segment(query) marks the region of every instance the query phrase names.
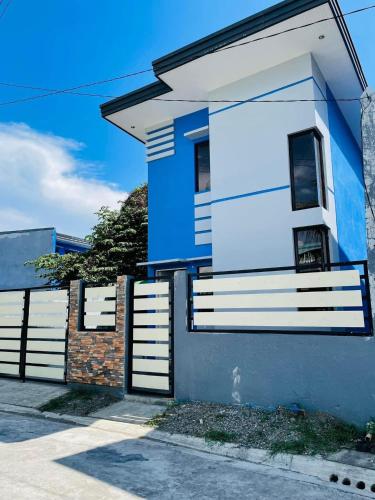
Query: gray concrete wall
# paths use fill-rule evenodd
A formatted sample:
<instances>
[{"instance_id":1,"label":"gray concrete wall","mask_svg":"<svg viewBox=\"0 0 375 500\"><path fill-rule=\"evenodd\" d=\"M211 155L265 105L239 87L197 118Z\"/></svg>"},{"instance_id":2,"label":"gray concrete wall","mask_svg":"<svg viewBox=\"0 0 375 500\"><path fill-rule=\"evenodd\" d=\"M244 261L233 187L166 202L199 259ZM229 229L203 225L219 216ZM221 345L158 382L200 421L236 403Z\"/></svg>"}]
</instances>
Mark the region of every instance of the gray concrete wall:
<instances>
[{"instance_id":1,"label":"gray concrete wall","mask_svg":"<svg viewBox=\"0 0 375 500\"><path fill-rule=\"evenodd\" d=\"M362 96L362 135L363 155L364 177L366 189L366 218L367 240L368 265L369 269L369 278L371 290L372 308L373 317L375 320L375 92L368 87Z\"/></svg>"},{"instance_id":2,"label":"gray concrete wall","mask_svg":"<svg viewBox=\"0 0 375 500\"><path fill-rule=\"evenodd\" d=\"M262 334L188 333L186 327L186 272L180 271L175 274L175 318L174 355L175 397L180 400L200 400L216 402L249 404L267 408L298 403L307 409L324 411L357 424L363 424L375 415L375 338Z\"/></svg>"},{"instance_id":3,"label":"gray concrete wall","mask_svg":"<svg viewBox=\"0 0 375 500\"><path fill-rule=\"evenodd\" d=\"M25 231L19 231L4 233L0 233L0 289L24 288L43 285L47 281L37 277L33 266L24 266L25 262L36 258L44 254L50 253L54 251L53 241L54 231L51 227L46 229Z\"/></svg>"}]
</instances>

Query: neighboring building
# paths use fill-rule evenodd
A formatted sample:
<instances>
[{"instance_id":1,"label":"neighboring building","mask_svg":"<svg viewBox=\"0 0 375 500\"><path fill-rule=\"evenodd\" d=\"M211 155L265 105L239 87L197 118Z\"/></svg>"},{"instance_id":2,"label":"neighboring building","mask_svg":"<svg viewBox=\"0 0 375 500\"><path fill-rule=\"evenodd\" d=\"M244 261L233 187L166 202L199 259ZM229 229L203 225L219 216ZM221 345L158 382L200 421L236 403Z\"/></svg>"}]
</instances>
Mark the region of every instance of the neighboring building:
<instances>
[{"instance_id":1,"label":"neighboring building","mask_svg":"<svg viewBox=\"0 0 375 500\"><path fill-rule=\"evenodd\" d=\"M365 204L361 147L360 104L358 100L343 101L339 99L358 99L367 85L361 66L343 17L337 0L287 0L154 61L153 68L157 81L102 105L102 116L145 144L148 164L149 214L148 265L151 273L180 268L193 269L210 266L216 271L287 266L324 261L352 261L366 258ZM289 29L288 33L248 43L252 40ZM263 100L291 100L296 102L259 103ZM313 23L334 16L330 21Z\"/></svg>"},{"instance_id":2,"label":"neighboring building","mask_svg":"<svg viewBox=\"0 0 375 500\"><path fill-rule=\"evenodd\" d=\"M42 255L53 253L65 254L71 252L85 252L91 247L85 240L78 238L57 233L55 228L39 228L34 229L0 232L0 289L10 289L25 288L44 285L46 281L38 277L33 266L25 266L25 262L33 260Z\"/></svg>"}]
</instances>

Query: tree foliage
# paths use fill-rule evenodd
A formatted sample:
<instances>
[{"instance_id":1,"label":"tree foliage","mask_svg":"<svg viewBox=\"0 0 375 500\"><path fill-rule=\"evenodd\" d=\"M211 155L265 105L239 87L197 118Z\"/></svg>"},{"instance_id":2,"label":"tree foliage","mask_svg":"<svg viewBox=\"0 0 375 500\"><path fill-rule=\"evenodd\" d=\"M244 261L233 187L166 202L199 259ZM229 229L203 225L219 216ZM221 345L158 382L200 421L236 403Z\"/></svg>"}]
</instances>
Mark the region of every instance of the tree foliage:
<instances>
[{"instance_id":1,"label":"tree foliage","mask_svg":"<svg viewBox=\"0 0 375 500\"><path fill-rule=\"evenodd\" d=\"M97 224L93 227L92 232L86 239L91 245L91 249L85 253L69 253L64 255L54 254L43 255L35 260L27 263L34 266L39 276L47 279L49 283L67 284L71 279L83 279L89 282L104 284L116 281L117 276L139 274L140 270L135 263L145 261L147 256L147 228L148 224L147 185L145 184L135 189L117 210L112 210L107 207L102 207L97 214L98 218Z\"/></svg>"}]
</instances>

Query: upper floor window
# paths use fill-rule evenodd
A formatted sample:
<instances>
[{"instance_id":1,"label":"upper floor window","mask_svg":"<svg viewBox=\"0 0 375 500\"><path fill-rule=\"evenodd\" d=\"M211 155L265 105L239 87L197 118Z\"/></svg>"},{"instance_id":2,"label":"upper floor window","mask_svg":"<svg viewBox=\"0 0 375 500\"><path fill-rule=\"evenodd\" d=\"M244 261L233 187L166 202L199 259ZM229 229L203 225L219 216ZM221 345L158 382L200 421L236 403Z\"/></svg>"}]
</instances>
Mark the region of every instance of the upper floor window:
<instances>
[{"instance_id":1,"label":"upper floor window","mask_svg":"<svg viewBox=\"0 0 375 500\"><path fill-rule=\"evenodd\" d=\"M195 144L195 188L196 192L200 192L210 190L210 164L209 141L207 140Z\"/></svg>"},{"instance_id":2,"label":"upper floor window","mask_svg":"<svg viewBox=\"0 0 375 500\"><path fill-rule=\"evenodd\" d=\"M322 206L326 209L326 201L324 175L322 147L322 140L320 134L315 129L295 134L289 136L289 146L292 196L292 204L293 210L298 210Z\"/></svg>"}]
</instances>

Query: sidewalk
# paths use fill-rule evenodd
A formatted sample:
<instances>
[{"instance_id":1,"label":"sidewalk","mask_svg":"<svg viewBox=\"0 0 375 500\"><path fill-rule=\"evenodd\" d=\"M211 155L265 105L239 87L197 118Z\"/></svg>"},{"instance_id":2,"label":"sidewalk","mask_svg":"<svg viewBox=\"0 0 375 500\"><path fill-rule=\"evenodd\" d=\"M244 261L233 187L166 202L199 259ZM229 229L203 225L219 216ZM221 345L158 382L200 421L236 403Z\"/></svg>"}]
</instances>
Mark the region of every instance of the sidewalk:
<instances>
[{"instance_id":1,"label":"sidewalk","mask_svg":"<svg viewBox=\"0 0 375 500\"><path fill-rule=\"evenodd\" d=\"M316 457L282 454L271 457L267 450L245 448L232 444L207 443L205 439L176 434L170 434L156 430L145 425L133 422L129 424L135 415L124 415L124 408L137 408L137 414L142 413L142 420L147 420L144 414L155 412L160 413L159 405L153 403L125 402L117 403L88 417L80 417L69 415L64 415L48 412L42 412L33 408L0 403L0 411L3 412L29 416L83 426L119 434L135 439L144 439L154 441L247 462L290 472L303 474L314 479L326 481L342 490L343 484L348 491L371 498L375 498L375 468L373 456L363 457L364 453L359 454L361 458L357 460L357 452L346 453L345 450L327 460ZM339 462L344 460L352 462L350 464Z\"/></svg>"},{"instance_id":2,"label":"sidewalk","mask_svg":"<svg viewBox=\"0 0 375 500\"><path fill-rule=\"evenodd\" d=\"M18 380L0 380L0 411L12 414L24 415L112 432L136 439L145 439L247 462L296 473L301 473L316 479L327 481L340 487L344 484L348 490L375 498L375 456L350 450L342 450L325 459L316 457L286 454L279 454L272 457L267 450L241 447L235 444L210 442L200 438L179 434L172 434L160 431L146 425L148 420L164 411L169 400L165 399L129 395L123 400L101 409L87 417L83 417L49 412L42 412L37 408L54 398L64 394L69 390L63 385L32 382L23 383Z\"/></svg>"}]
</instances>

